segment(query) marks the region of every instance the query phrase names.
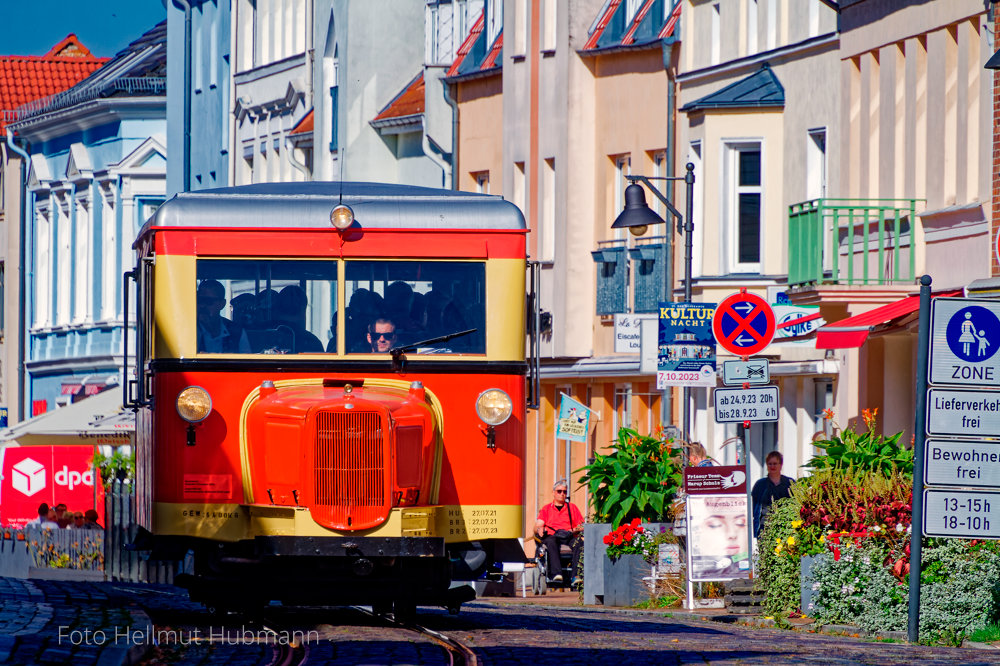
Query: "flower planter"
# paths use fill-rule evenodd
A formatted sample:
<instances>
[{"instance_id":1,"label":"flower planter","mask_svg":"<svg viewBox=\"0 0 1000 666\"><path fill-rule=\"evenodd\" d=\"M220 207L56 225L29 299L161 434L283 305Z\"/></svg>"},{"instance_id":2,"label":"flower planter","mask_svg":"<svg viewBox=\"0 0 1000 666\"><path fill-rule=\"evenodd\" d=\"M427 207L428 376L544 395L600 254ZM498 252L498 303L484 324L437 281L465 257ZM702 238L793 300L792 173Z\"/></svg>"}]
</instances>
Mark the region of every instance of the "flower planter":
<instances>
[{"instance_id":1,"label":"flower planter","mask_svg":"<svg viewBox=\"0 0 1000 666\"><path fill-rule=\"evenodd\" d=\"M813 581L812 572L813 568L817 566L832 556L828 552L815 555L808 555L801 557L800 564L800 580L801 612L805 615L811 615L815 612L814 603L814 599L817 593L813 589Z\"/></svg>"},{"instance_id":2,"label":"flower planter","mask_svg":"<svg viewBox=\"0 0 1000 666\"><path fill-rule=\"evenodd\" d=\"M612 526L608 523L584 523L584 534L583 559L582 567L584 580L583 593L585 605L601 604L605 594L604 581L604 568L606 564L606 546L603 542L603 538L612 531ZM644 523L643 527L654 534L671 530L674 523ZM651 569L643 576L650 576ZM611 605L606 600L602 602Z\"/></svg>"},{"instance_id":3,"label":"flower planter","mask_svg":"<svg viewBox=\"0 0 1000 666\"><path fill-rule=\"evenodd\" d=\"M603 572L604 594L604 606L632 606L649 596L648 587L642 578L651 576L651 565L647 563L641 555L630 554L624 555L613 562L605 555Z\"/></svg>"}]
</instances>

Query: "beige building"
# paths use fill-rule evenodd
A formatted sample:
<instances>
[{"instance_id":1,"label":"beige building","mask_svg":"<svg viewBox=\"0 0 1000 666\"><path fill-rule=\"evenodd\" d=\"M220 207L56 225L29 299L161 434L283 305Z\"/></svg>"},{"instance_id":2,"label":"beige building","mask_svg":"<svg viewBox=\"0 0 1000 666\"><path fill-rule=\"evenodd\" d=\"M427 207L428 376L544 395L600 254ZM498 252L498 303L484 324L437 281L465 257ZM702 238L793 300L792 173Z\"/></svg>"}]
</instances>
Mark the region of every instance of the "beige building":
<instances>
[{"instance_id":1,"label":"beige building","mask_svg":"<svg viewBox=\"0 0 1000 666\"><path fill-rule=\"evenodd\" d=\"M790 258L787 207L797 202L827 197L838 190L842 163L838 152L830 150L841 134L837 13L827 2L812 0L790 3L777 0L702 2L686 1L683 9L680 70L678 153L675 172L687 162L695 164L692 300L716 304L743 287L775 304L785 301ZM823 428L822 409L832 406L838 366L815 346L813 337L805 334L798 339L778 338L758 355L769 358L772 382L779 386L780 406L778 423L756 423L747 431L742 424L715 424L713 397L708 389L695 389L694 437L702 439L716 458L728 463L735 462L734 447L721 445L735 436L750 446L753 479L761 476L762 459L770 450L780 450L785 456L785 473L793 475L813 456L812 436ZM736 358L719 348L719 362Z\"/></svg>"},{"instance_id":2,"label":"beige building","mask_svg":"<svg viewBox=\"0 0 1000 666\"><path fill-rule=\"evenodd\" d=\"M974 0L895 1L881 0L841 1L839 72L841 134L830 145L840 156L838 196L852 201L820 210L797 209L788 222L826 225L827 241L811 266L792 266L789 281L795 302L819 304L831 324L820 331L819 347L827 347L840 366L836 403L842 426L866 408L880 407L880 425L885 434L905 430L907 440L912 435L916 373L916 302L902 299L916 292L915 277L929 273L935 293L956 293L976 279L989 277L992 248L987 214L990 202L992 79L982 67L992 54L992 26L981 2ZM835 245L830 240L833 226L839 229Z\"/></svg>"}]
</instances>

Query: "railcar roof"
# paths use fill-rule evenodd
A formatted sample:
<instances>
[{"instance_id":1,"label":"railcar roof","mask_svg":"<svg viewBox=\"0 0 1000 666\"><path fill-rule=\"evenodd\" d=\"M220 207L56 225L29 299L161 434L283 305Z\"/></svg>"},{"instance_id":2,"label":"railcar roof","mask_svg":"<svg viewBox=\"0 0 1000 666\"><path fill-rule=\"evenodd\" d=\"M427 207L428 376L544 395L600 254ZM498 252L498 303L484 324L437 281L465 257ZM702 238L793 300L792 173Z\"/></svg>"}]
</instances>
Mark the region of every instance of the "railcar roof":
<instances>
[{"instance_id":1,"label":"railcar roof","mask_svg":"<svg viewBox=\"0 0 1000 666\"><path fill-rule=\"evenodd\" d=\"M151 227L298 228L331 228L329 213L341 200L353 209L357 224L368 228L522 230L526 228L523 215L515 205L498 196L405 185L358 182L303 182L299 183L267 183L181 193L162 204L143 227L140 236Z\"/></svg>"}]
</instances>

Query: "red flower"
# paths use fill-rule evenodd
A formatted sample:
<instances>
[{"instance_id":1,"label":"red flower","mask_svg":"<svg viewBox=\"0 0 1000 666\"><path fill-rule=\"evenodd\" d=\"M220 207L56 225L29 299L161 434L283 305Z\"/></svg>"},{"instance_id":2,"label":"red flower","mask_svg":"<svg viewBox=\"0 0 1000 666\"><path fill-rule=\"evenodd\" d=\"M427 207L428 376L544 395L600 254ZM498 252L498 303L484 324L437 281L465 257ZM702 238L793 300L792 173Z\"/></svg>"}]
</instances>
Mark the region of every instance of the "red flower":
<instances>
[{"instance_id":1,"label":"red flower","mask_svg":"<svg viewBox=\"0 0 1000 666\"><path fill-rule=\"evenodd\" d=\"M634 529L639 527L641 523L641 522L639 518L635 518L630 522L630 527Z\"/></svg>"},{"instance_id":2,"label":"red flower","mask_svg":"<svg viewBox=\"0 0 1000 666\"><path fill-rule=\"evenodd\" d=\"M617 535L614 539L613 541L614 545L618 546L622 545L622 537L621 535Z\"/></svg>"}]
</instances>

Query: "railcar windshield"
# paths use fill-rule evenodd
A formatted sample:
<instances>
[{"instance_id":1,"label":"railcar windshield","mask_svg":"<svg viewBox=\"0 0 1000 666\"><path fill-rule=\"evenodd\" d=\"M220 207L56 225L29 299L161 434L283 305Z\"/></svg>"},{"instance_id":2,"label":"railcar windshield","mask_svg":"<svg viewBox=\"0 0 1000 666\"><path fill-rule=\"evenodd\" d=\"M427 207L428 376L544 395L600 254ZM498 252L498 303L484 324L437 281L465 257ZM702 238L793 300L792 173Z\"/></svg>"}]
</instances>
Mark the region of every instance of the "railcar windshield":
<instances>
[{"instance_id":1,"label":"railcar windshield","mask_svg":"<svg viewBox=\"0 0 1000 666\"><path fill-rule=\"evenodd\" d=\"M486 314L485 264L480 262L354 260L346 263L345 279L346 321L346 348L348 353L384 353L394 347L411 344L475 328L473 333L441 342L418 346L417 353L485 353L485 328Z\"/></svg>"},{"instance_id":2,"label":"railcar windshield","mask_svg":"<svg viewBox=\"0 0 1000 666\"><path fill-rule=\"evenodd\" d=\"M276 354L337 353L338 346L338 260L199 259L197 263L197 353ZM387 353L390 349L472 329L471 333L438 343L419 344L416 353L435 354L485 354L486 294L484 262L367 260L346 260L343 301L348 304L345 313L344 349L350 354Z\"/></svg>"},{"instance_id":3,"label":"railcar windshield","mask_svg":"<svg viewBox=\"0 0 1000 666\"><path fill-rule=\"evenodd\" d=\"M229 260L203 259L197 263L197 352L202 353L316 353L336 350L335 327L337 304L337 262L308 260Z\"/></svg>"}]
</instances>

